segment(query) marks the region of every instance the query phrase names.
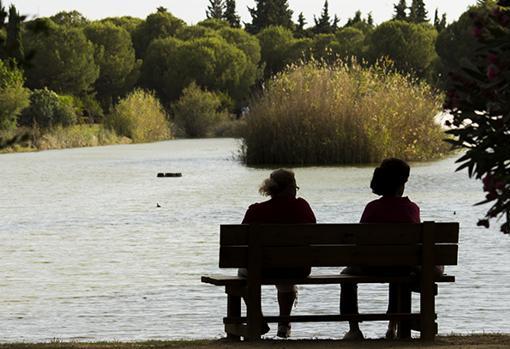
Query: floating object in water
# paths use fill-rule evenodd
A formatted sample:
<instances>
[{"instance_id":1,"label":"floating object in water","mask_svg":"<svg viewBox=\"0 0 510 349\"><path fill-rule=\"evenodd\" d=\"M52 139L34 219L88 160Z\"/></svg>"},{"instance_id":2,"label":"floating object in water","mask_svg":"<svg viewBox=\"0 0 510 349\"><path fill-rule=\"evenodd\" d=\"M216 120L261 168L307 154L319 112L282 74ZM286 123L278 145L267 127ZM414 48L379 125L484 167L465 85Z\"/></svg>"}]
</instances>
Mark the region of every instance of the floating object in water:
<instances>
[{"instance_id":1,"label":"floating object in water","mask_svg":"<svg viewBox=\"0 0 510 349\"><path fill-rule=\"evenodd\" d=\"M170 178L182 177L182 173L158 173L157 176L159 178L167 177Z\"/></svg>"},{"instance_id":2,"label":"floating object in water","mask_svg":"<svg viewBox=\"0 0 510 349\"><path fill-rule=\"evenodd\" d=\"M158 202L156 205L157 208L161 208L161 206Z\"/></svg>"}]
</instances>

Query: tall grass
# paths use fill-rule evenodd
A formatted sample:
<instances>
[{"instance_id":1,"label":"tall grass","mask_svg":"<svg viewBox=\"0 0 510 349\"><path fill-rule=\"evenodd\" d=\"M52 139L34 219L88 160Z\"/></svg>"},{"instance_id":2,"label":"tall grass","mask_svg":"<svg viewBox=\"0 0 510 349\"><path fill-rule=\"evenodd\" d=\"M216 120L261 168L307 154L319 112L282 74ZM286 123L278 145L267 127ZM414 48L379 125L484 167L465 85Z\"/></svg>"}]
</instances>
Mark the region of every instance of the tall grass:
<instances>
[{"instance_id":1,"label":"tall grass","mask_svg":"<svg viewBox=\"0 0 510 349\"><path fill-rule=\"evenodd\" d=\"M68 148L87 147L114 144L129 143L132 142L125 137L120 137L116 135L114 131L105 128L101 125L72 125L74 126L65 127L59 126L45 132L38 137L37 138L34 145L38 150L61 149Z\"/></svg>"},{"instance_id":2,"label":"tall grass","mask_svg":"<svg viewBox=\"0 0 510 349\"><path fill-rule=\"evenodd\" d=\"M111 114L105 119L105 125L109 128L113 130L119 135L128 137L135 142L149 142L170 139L172 135L166 112L153 92L136 89L118 103Z\"/></svg>"},{"instance_id":3,"label":"tall grass","mask_svg":"<svg viewBox=\"0 0 510 349\"><path fill-rule=\"evenodd\" d=\"M441 156L448 148L442 141L443 134L439 125L434 122L434 118L441 110L441 96L435 94L429 86L410 77L393 72L382 62L368 69L357 64L347 65L340 63L328 66L315 61L296 66L292 66L269 81L262 94L253 101L244 131L242 155L248 164L332 164L376 162L391 156L411 160L426 160Z\"/></svg>"}]
</instances>

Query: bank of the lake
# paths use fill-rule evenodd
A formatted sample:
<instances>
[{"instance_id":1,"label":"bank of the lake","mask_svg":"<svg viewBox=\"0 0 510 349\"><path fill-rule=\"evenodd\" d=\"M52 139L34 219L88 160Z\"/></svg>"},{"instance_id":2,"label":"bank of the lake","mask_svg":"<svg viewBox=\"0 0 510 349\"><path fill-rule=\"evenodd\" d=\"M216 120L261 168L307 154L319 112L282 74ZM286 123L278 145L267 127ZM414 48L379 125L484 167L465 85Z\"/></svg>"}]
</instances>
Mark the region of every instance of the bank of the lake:
<instances>
[{"instance_id":1,"label":"bank of the lake","mask_svg":"<svg viewBox=\"0 0 510 349\"><path fill-rule=\"evenodd\" d=\"M120 137L113 131L106 129L103 125L97 124L80 124L67 127L58 127L44 131L29 129L21 129L14 133L10 133L0 134L0 139L13 139L13 144L0 149L0 153L13 153L75 148L100 146L120 144L129 144L133 142L127 137Z\"/></svg>"},{"instance_id":2,"label":"bank of the lake","mask_svg":"<svg viewBox=\"0 0 510 349\"><path fill-rule=\"evenodd\" d=\"M455 335L438 337L435 343L422 343L418 340L406 341L368 340L361 342L349 342L338 340L265 340L258 343L242 342L238 343L219 340L173 341L123 342L83 343L61 342L55 341L50 343L38 344L23 343L15 344L0 344L0 349L188 349L192 348L203 349L230 349L234 348L251 349L269 348L274 349L327 349L331 348L352 349L388 349L392 348L407 349L432 349L436 348L449 349L510 349L510 334L489 334L460 336Z\"/></svg>"}]
</instances>

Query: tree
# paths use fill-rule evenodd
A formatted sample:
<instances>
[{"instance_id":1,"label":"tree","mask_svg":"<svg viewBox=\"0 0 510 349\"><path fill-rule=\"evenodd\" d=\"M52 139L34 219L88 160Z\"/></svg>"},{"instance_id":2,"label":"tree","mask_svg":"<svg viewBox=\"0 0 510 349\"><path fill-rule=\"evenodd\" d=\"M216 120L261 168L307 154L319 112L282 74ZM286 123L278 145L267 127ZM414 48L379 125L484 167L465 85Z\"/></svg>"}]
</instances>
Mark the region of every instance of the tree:
<instances>
[{"instance_id":1,"label":"tree","mask_svg":"<svg viewBox=\"0 0 510 349\"><path fill-rule=\"evenodd\" d=\"M353 18L349 18L347 22L344 27L345 28L350 27L355 28L360 30L364 33L367 34L372 31L374 27L373 23L373 19L370 12L369 14L368 14L366 19L362 18L362 14L359 10L355 12L355 14Z\"/></svg>"},{"instance_id":2,"label":"tree","mask_svg":"<svg viewBox=\"0 0 510 349\"><path fill-rule=\"evenodd\" d=\"M468 169L468 176L483 180L483 187L487 197L483 203L492 203L484 219L480 220L478 225L489 227L489 220L499 217L507 219L499 228L506 234L510 234L510 156L508 144L510 143L510 96L508 92L508 77L510 73L510 0L500 0L497 5L489 3L481 3L477 6L483 10L473 11L470 16L472 31L479 43L479 48L462 64L461 68L449 74L445 109L453 115L453 121L448 125L452 127L448 133L455 137L451 142L456 148L463 148L467 151L457 162L461 164L457 170Z\"/></svg>"},{"instance_id":3,"label":"tree","mask_svg":"<svg viewBox=\"0 0 510 349\"><path fill-rule=\"evenodd\" d=\"M412 3L409 9L409 21L415 23L423 23L428 22L427 14L428 14L424 3L423 0L412 0Z\"/></svg>"},{"instance_id":4,"label":"tree","mask_svg":"<svg viewBox=\"0 0 510 349\"><path fill-rule=\"evenodd\" d=\"M143 20L139 18L128 16L124 16L120 17L110 17L103 19L99 22L104 23L106 22L111 23L128 31L131 35L135 32L138 26L143 23Z\"/></svg>"},{"instance_id":5,"label":"tree","mask_svg":"<svg viewBox=\"0 0 510 349\"><path fill-rule=\"evenodd\" d=\"M360 63L364 57L365 45L365 34L360 30L354 27L344 27L335 33L336 41L335 52L338 57L344 60L348 60L353 57L357 59Z\"/></svg>"},{"instance_id":6,"label":"tree","mask_svg":"<svg viewBox=\"0 0 510 349\"><path fill-rule=\"evenodd\" d=\"M94 59L100 70L99 77L94 85L98 94L98 98L102 103L103 108L107 110L112 105L115 98L121 96L126 93L133 87L137 80L141 61L136 61L135 54L130 35L126 30L111 23L93 23L87 26L84 31L87 37L94 45L95 50Z\"/></svg>"},{"instance_id":7,"label":"tree","mask_svg":"<svg viewBox=\"0 0 510 349\"><path fill-rule=\"evenodd\" d=\"M154 94L140 89L136 89L118 103L112 112L107 118L105 122L106 126L114 130L117 134L131 138L135 142L147 142L165 140L171 138L171 133L166 112L159 101Z\"/></svg>"},{"instance_id":8,"label":"tree","mask_svg":"<svg viewBox=\"0 0 510 349\"><path fill-rule=\"evenodd\" d=\"M25 17L20 15L13 4L9 9L9 21L7 25L6 55L11 58L15 60L18 64L23 64L25 57L22 39L21 24Z\"/></svg>"},{"instance_id":9,"label":"tree","mask_svg":"<svg viewBox=\"0 0 510 349\"><path fill-rule=\"evenodd\" d=\"M240 18L236 11L236 4L235 0L226 0L225 6L225 10L223 15L223 19L229 23L231 27L235 28L239 28L241 27Z\"/></svg>"},{"instance_id":10,"label":"tree","mask_svg":"<svg viewBox=\"0 0 510 349\"><path fill-rule=\"evenodd\" d=\"M184 89L182 95L179 100L172 105L172 109L175 123L183 132L188 137L194 138L211 136L212 131L214 127L227 118L226 113L221 110L222 101L220 96L214 92L210 92L201 88L194 82Z\"/></svg>"},{"instance_id":11,"label":"tree","mask_svg":"<svg viewBox=\"0 0 510 349\"><path fill-rule=\"evenodd\" d=\"M257 36L260 42L261 48L262 61L265 65L265 72L264 76L267 78L283 70L288 63L288 52L292 45L294 40L292 32L287 28L280 26L270 26L261 31Z\"/></svg>"},{"instance_id":12,"label":"tree","mask_svg":"<svg viewBox=\"0 0 510 349\"><path fill-rule=\"evenodd\" d=\"M37 89L33 91L30 97L30 107L24 110L21 120L21 125L32 127L36 126L45 129L51 128L57 126L69 126L77 122L77 117L72 100L64 96L60 96L56 93L46 88L42 89Z\"/></svg>"},{"instance_id":13,"label":"tree","mask_svg":"<svg viewBox=\"0 0 510 349\"><path fill-rule=\"evenodd\" d=\"M79 96L88 92L99 76L99 68L95 62L94 57L94 46L87 38L81 29L63 26L56 26L46 35L42 33L26 35L26 46L36 53L31 62L31 66L26 69L27 81L27 86L33 89L41 89L46 87L60 94L69 94Z\"/></svg>"},{"instance_id":14,"label":"tree","mask_svg":"<svg viewBox=\"0 0 510 349\"><path fill-rule=\"evenodd\" d=\"M50 17L52 21L59 25L74 27L82 27L88 24L90 21L79 12L74 10L69 12L62 11Z\"/></svg>"},{"instance_id":15,"label":"tree","mask_svg":"<svg viewBox=\"0 0 510 349\"><path fill-rule=\"evenodd\" d=\"M315 25L313 31L317 34L325 34L332 33L333 29L331 23L331 19L329 13L329 7L328 2L329 1L325 0L321 14L321 16L317 19L314 15L314 19Z\"/></svg>"},{"instance_id":16,"label":"tree","mask_svg":"<svg viewBox=\"0 0 510 349\"><path fill-rule=\"evenodd\" d=\"M206 14L207 18L223 19L224 16L225 6L224 0L209 0L209 4L207 8Z\"/></svg>"},{"instance_id":17,"label":"tree","mask_svg":"<svg viewBox=\"0 0 510 349\"><path fill-rule=\"evenodd\" d=\"M354 25L363 21L362 16L362 14L360 10L357 10L355 13L354 17L348 19L346 24L345 27L354 26Z\"/></svg>"},{"instance_id":18,"label":"tree","mask_svg":"<svg viewBox=\"0 0 510 349\"><path fill-rule=\"evenodd\" d=\"M159 38L163 38L175 35L179 29L185 26L185 22L166 11L157 11L157 12L149 15L143 23L141 23L133 33L133 42L137 58L143 58L146 50L152 41Z\"/></svg>"},{"instance_id":19,"label":"tree","mask_svg":"<svg viewBox=\"0 0 510 349\"><path fill-rule=\"evenodd\" d=\"M263 29L269 26L281 26L293 30L294 25L292 21L292 16L293 12L289 7L288 0L255 0L256 4L255 8L248 8L249 12L252 17L252 23L246 23L246 30L253 34L257 34Z\"/></svg>"},{"instance_id":20,"label":"tree","mask_svg":"<svg viewBox=\"0 0 510 349\"><path fill-rule=\"evenodd\" d=\"M300 38L304 37L306 33L305 29L306 21L302 11L298 17L298 22L295 31L295 36L299 38Z\"/></svg>"},{"instance_id":21,"label":"tree","mask_svg":"<svg viewBox=\"0 0 510 349\"><path fill-rule=\"evenodd\" d=\"M16 127L18 117L21 113L29 104L29 90L24 87L24 80L22 71L15 67L11 67L0 59L0 131L13 131Z\"/></svg>"},{"instance_id":22,"label":"tree","mask_svg":"<svg viewBox=\"0 0 510 349\"><path fill-rule=\"evenodd\" d=\"M434 46L437 36L437 32L430 24L417 24L401 21L391 20L381 24L368 36L368 57L371 62L375 62L378 59L384 57L390 58L394 63L396 69L402 72L412 73L420 77L425 77L437 56L435 50Z\"/></svg>"},{"instance_id":23,"label":"tree","mask_svg":"<svg viewBox=\"0 0 510 349\"><path fill-rule=\"evenodd\" d=\"M260 63L261 57L261 49L259 41L256 37L249 34L245 31L241 29L235 28L231 28L227 27L218 31L218 34L230 44L233 45L243 51L253 64L256 66Z\"/></svg>"},{"instance_id":24,"label":"tree","mask_svg":"<svg viewBox=\"0 0 510 349\"><path fill-rule=\"evenodd\" d=\"M408 20L407 13L407 5L406 0L399 0L399 3L395 5L394 6L395 14L394 12L393 19L396 20L404 21Z\"/></svg>"},{"instance_id":25,"label":"tree","mask_svg":"<svg viewBox=\"0 0 510 349\"><path fill-rule=\"evenodd\" d=\"M236 102L246 99L257 78L257 67L244 52L221 37L215 36L184 41L173 38L157 39L148 48L146 58L143 63L142 70L141 82L145 87L155 90L166 105L174 101L181 95L184 88L194 81L200 86L211 91L220 92L232 97Z\"/></svg>"},{"instance_id":26,"label":"tree","mask_svg":"<svg viewBox=\"0 0 510 349\"><path fill-rule=\"evenodd\" d=\"M442 18L439 18L438 9L436 8L434 15L434 26L439 33L445 29L447 24L446 21L446 13L443 13L441 17Z\"/></svg>"},{"instance_id":27,"label":"tree","mask_svg":"<svg viewBox=\"0 0 510 349\"><path fill-rule=\"evenodd\" d=\"M471 8L460 16L458 20L453 22L440 32L436 41L435 47L439 58L439 65L438 70L440 74L440 85L442 86L445 82L448 72L459 70L466 60L473 55L480 44L473 35L473 28L471 16L479 16L483 17L488 15L488 9L483 6L476 6Z\"/></svg>"}]
</instances>

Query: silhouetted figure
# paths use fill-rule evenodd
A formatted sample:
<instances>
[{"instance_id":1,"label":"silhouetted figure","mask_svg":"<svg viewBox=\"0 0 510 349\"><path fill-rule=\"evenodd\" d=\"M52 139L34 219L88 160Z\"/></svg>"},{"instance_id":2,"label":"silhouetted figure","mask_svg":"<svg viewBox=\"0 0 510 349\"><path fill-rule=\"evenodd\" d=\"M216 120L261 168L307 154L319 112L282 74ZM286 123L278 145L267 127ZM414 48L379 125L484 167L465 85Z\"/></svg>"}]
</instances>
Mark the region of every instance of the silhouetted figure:
<instances>
[{"instance_id":1,"label":"silhouetted figure","mask_svg":"<svg viewBox=\"0 0 510 349\"><path fill-rule=\"evenodd\" d=\"M271 173L270 177L263 182L259 190L262 195L271 196L270 200L260 203L255 203L249 207L241 224L285 224L316 223L316 219L314 214L307 201L301 198L296 198L297 191L299 188L296 184L294 173L288 170L280 169ZM280 316L289 316L295 300L297 296L297 287L294 285L276 285L278 293L278 299ZM285 277L294 278L305 277L310 274L310 268L279 268L277 269L266 269L262 271L263 277ZM290 323L279 323L277 336L285 338L290 337L291 327ZM239 269L239 276L247 276L247 269ZM264 325L264 333L270 330L266 325Z\"/></svg>"},{"instance_id":2,"label":"silhouetted figure","mask_svg":"<svg viewBox=\"0 0 510 349\"><path fill-rule=\"evenodd\" d=\"M362 215L360 223L420 223L420 208L407 197L403 197L404 189L410 173L410 166L401 159L390 158L383 161L374 171L370 186L374 194L382 197L367 204ZM357 289L357 284L346 283L341 285L340 309L342 314L358 314ZM406 268L376 268L346 267L341 274L364 275L362 274L381 275L409 273L413 270ZM390 283L388 313L396 313L398 298L398 285ZM349 331L345 334L344 339L356 340L364 338L357 321L349 321ZM396 322L390 320L385 338L392 339L396 338Z\"/></svg>"}]
</instances>

